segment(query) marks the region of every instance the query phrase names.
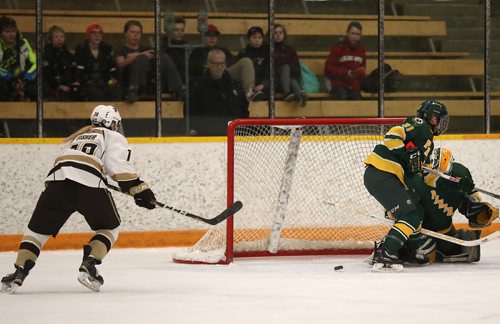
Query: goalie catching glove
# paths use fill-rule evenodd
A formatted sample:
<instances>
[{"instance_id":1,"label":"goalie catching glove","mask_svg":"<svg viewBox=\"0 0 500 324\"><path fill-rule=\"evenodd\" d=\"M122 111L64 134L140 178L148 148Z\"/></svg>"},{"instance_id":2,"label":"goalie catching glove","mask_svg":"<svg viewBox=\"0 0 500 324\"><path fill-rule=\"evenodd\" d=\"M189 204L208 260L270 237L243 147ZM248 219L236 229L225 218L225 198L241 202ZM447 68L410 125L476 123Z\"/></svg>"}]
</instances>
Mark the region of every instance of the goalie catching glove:
<instances>
[{"instance_id":1,"label":"goalie catching glove","mask_svg":"<svg viewBox=\"0 0 500 324\"><path fill-rule=\"evenodd\" d=\"M478 229L486 227L491 225L491 224L499 215L499 209L494 207L490 204L486 202L476 201L471 200L470 197L465 197L459 207L459 212L466 216L469 221L469 227Z\"/></svg>"}]
</instances>

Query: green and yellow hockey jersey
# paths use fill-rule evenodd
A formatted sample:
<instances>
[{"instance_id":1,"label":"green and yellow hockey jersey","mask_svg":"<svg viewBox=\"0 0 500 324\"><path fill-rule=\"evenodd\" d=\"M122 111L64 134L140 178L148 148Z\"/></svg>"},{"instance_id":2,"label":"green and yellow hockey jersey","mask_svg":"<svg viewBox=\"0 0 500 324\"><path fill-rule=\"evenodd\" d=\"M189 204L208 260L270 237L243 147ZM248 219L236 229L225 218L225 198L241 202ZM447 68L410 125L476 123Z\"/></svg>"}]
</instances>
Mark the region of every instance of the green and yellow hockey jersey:
<instances>
[{"instance_id":1,"label":"green and yellow hockey jersey","mask_svg":"<svg viewBox=\"0 0 500 324\"><path fill-rule=\"evenodd\" d=\"M433 134L429 125L422 119L418 117L409 117L402 123L393 127L385 134L383 144L376 145L373 151L364 161L364 164L371 165L380 170L394 174L398 177L403 184L405 184L403 163L401 159L402 154L410 148L415 147L420 150L424 164L429 162L430 155L434 148L433 139Z\"/></svg>"}]
</instances>

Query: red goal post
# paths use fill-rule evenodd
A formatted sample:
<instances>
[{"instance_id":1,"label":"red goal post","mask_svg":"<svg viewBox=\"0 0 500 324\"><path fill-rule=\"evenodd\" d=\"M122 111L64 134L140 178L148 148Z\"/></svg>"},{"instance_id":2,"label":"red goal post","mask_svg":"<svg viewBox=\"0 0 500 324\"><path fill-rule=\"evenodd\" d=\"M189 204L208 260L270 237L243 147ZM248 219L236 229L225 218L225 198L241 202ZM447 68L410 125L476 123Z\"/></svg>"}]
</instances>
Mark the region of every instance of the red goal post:
<instances>
[{"instance_id":1,"label":"red goal post","mask_svg":"<svg viewBox=\"0 0 500 324\"><path fill-rule=\"evenodd\" d=\"M244 206L240 212L219 225L212 227L190 250L174 255L174 262L227 264L238 257L308 255L343 254L365 254L371 252L373 243L387 233L388 225L370 216L383 214L383 209L367 192L363 184L364 159L373 149L376 144L382 143L384 134L393 126L402 122L403 118L328 118L312 119L244 119L232 121L228 127L227 158L227 206L240 199Z\"/></svg>"}]
</instances>

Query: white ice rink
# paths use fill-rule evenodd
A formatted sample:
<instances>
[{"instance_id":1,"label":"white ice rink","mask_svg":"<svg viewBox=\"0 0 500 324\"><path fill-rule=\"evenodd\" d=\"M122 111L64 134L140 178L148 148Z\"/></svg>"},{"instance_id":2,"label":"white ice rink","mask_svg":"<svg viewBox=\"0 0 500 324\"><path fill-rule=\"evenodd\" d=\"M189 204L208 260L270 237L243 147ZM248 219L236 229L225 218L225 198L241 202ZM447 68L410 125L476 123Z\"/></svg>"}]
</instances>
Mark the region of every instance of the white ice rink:
<instances>
[{"instance_id":1,"label":"white ice rink","mask_svg":"<svg viewBox=\"0 0 500 324\"><path fill-rule=\"evenodd\" d=\"M371 273L369 266L362 262L365 256L338 256L240 259L228 266L175 265L170 258L176 249L113 249L99 269L105 281L100 293L94 293L77 282L77 270L81 260L81 251L43 252L31 274L15 295L0 294L0 323L141 323L236 323L285 323L468 323L500 323L500 239L482 246L482 261L476 264L443 264L417 268L408 268L402 273ZM0 253L0 272L2 276L13 271L15 252ZM336 272L333 268L337 265L344 265L344 271Z\"/></svg>"}]
</instances>

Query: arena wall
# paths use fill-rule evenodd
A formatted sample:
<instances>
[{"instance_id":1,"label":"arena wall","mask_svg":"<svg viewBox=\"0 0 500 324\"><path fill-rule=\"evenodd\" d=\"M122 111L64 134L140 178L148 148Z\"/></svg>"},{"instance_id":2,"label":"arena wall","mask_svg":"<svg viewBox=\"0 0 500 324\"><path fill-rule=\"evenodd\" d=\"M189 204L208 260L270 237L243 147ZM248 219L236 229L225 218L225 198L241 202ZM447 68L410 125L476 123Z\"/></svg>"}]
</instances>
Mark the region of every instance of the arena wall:
<instances>
[{"instance_id":1,"label":"arena wall","mask_svg":"<svg viewBox=\"0 0 500 324\"><path fill-rule=\"evenodd\" d=\"M167 204L201 215L215 215L225 208L226 182L226 139L223 137L197 138L144 138L128 139L132 147L132 161L143 179L154 189L157 199ZM15 250L40 194L44 187L43 181L61 147L61 139L0 139L0 164L1 168L0 187L0 199L2 207L0 214L0 251ZM156 209L151 211L137 207L131 198L119 193L113 193L122 220L121 235L116 246L123 247L148 246L190 246L207 230L207 225L192 220L164 209ZM500 155L497 151L500 143L500 135L451 135L442 137L436 140L436 145L444 145L451 149L457 160L467 166L471 171L477 187L496 193L500 193ZM62 229L58 239L49 241L47 248L78 248L91 236L90 229L81 215L76 214L72 216ZM484 196L486 200L498 205L498 201ZM498 222L494 227L500 229Z\"/></svg>"}]
</instances>

